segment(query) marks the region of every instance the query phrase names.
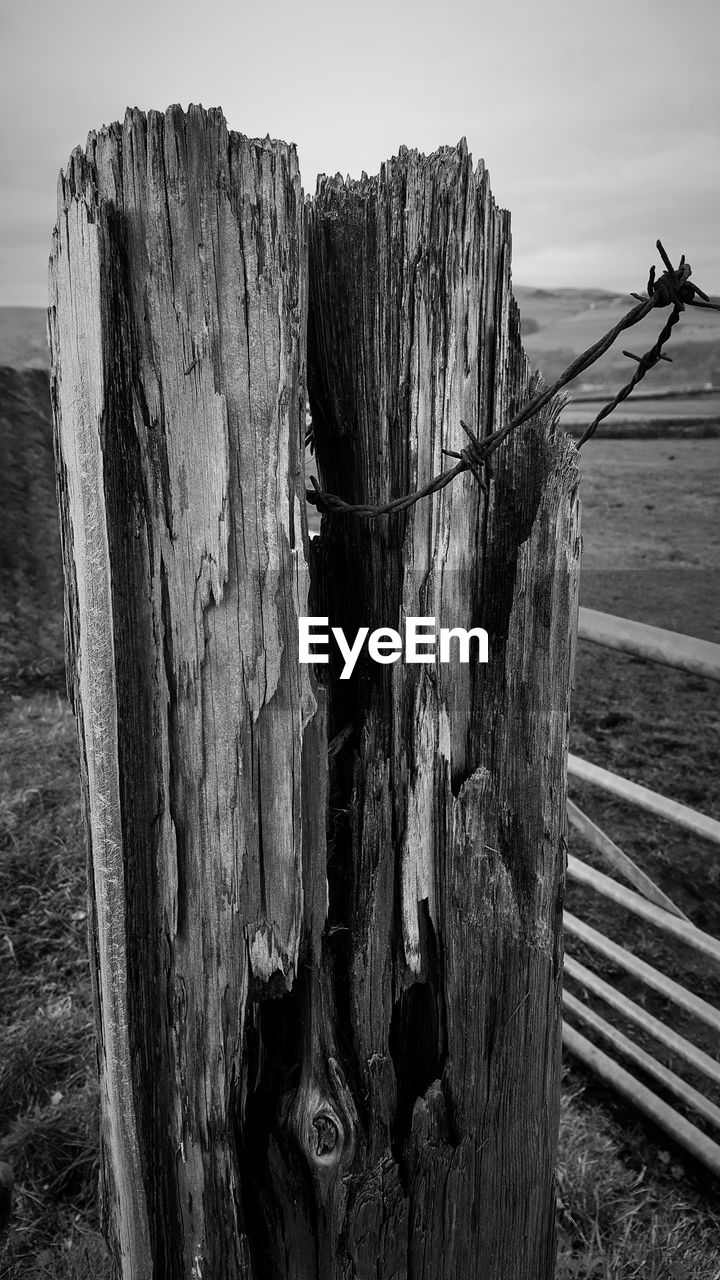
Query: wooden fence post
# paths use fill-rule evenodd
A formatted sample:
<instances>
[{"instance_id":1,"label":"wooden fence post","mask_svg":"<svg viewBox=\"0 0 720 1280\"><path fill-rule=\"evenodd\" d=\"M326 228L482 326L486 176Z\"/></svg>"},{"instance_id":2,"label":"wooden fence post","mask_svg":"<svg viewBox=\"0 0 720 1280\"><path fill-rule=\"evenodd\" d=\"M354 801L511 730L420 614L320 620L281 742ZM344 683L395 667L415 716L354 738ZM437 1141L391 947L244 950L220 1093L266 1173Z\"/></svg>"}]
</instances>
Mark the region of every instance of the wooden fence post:
<instances>
[{"instance_id":1,"label":"wooden fence post","mask_svg":"<svg viewBox=\"0 0 720 1280\"><path fill-rule=\"evenodd\" d=\"M316 856L324 883L324 849L302 852L301 804L311 813L311 783L301 781L304 743L323 734L308 668L297 663L298 615L307 612L303 465L306 260L303 206L295 152L281 144L255 143L228 133L220 113L173 108L165 115L128 113L124 124L91 136L86 155L75 152L61 184L51 267L51 342L71 674L81 739L90 834L89 880L102 1073L105 1192L118 1269L123 1277L250 1277L247 1205L253 1170L239 1160L238 1137L254 1078L262 1073L257 993L283 994L294 985L314 870L302 862Z\"/></svg>"},{"instance_id":2,"label":"wooden fence post","mask_svg":"<svg viewBox=\"0 0 720 1280\"><path fill-rule=\"evenodd\" d=\"M323 184L311 213L309 274L305 211L293 149L228 133L220 112L173 108L93 134L62 176L51 266L52 389L65 572L68 669L79 729L87 819L91 947L102 1081L104 1218L122 1279L366 1280L550 1280L553 1262L553 1171L557 1123L565 761L578 551L575 455L548 412L506 441L488 504L467 475L402 518L329 521L308 573L303 466L307 292L311 288L310 386L321 475L334 492L375 502L408 490L442 465L441 449L461 447L460 415L485 434L527 394L529 379L509 290L507 225L463 147L425 159L404 152L374 181ZM401 626L405 616L435 616L439 626L485 626L490 638L488 666L369 665L344 682L332 666L324 688L298 659L298 617L327 612L333 625Z\"/></svg>"},{"instance_id":3,"label":"wooden fence post","mask_svg":"<svg viewBox=\"0 0 720 1280\"><path fill-rule=\"evenodd\" d=\"M329 859L330 935L338 1000L367 1126L365 1170L351 1185L345 1241L357 1280L406 1274L416 1280L548 1280L554 1273L554 1170L559 1112L561 947L567 740L580 546L575 449L557 427L554 405L506 440L496 457L489 502L469 472L406 513L369 522L351 515L330 516L319 547L313 608L353 634L357 625L402 629L406 617L435 618L435 628L485 628L489 646L488 665L409 665L364 665L355 682L333 680L331 737L350 732L335 760L329 787L335 846ZM529 398L530 376L509 281L509 218L494 206L483 165L474 172L464 143L426 158L404 150L373 179L321 181L310 215L309 385L319 472L325 489L352 503L383 504L422 485L452 464L442 452L465 447L461 419L482 437L504 424Z\"/></svg>"}]
</instances>

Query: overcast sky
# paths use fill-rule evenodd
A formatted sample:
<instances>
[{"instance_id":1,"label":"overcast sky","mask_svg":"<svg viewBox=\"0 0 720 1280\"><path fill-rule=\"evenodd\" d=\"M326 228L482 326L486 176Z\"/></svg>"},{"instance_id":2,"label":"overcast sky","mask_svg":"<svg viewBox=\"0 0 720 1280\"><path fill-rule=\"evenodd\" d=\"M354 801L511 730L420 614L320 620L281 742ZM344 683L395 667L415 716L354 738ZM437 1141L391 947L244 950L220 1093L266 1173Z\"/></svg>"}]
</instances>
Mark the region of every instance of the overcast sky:
<instances>
[{"instance_id":1,"label":"overcast sky","mask_svg":"<svg viewBox=\"0 0 720 1280\"><path fill-rule=\"evenodd\" d=\"M236 0L22 0L2 6L0 21L0 305L46 305L46 273L59 170L90 131L123 117L126 106L163 109L174 102L222 107L230 127L250 136L269 135L297 143L305 190L313 192L317 172L372 173L403 144L427 152L467 137L472 157L486 160L496 201L512 211L514 283L542 286L592 285L625 291L643 287L658 235L673 257L685 251L701 287L720 294L720 5L717 0L591 0L384 0L245 3Z\"/></svg>"}]
</instances>

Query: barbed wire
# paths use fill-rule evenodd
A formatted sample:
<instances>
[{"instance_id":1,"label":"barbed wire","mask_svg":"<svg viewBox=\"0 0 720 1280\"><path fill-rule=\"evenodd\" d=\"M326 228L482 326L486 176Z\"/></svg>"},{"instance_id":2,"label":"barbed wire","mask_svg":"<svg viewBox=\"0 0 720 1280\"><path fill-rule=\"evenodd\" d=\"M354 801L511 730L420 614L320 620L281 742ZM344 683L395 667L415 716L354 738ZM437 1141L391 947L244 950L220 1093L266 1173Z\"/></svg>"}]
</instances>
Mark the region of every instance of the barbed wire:
<instances>
[{"instance_id":1,"label":"barbed wire","mask_svg":"<svg viewBox=\"0 0 720 1280\"><path fill-rule=\"evenodd\" d=\"M307 501L323 514L350 514L371 519L404 511L422 499L440 491L465 471L471 471L486 494L492 477L490 458L507 436L544 408L556 394L598 360L609 348L620 334L638 323L654 309L671 305L672 311L653 346L642 357L624 350L622 354L638 363L633 376L601 410L579 439L578 448L594 435L599 424L628 396L649 370L662 360L672 361L662 350L687 305L720 311L720 306L712 302L700 287L690 282L691 269L683 253L678 269L674 268L661 242L657 239L656 246L666 268L656 281L654 265L650 268L646 296L632 293L637 302L612 328L576 358L551 386L536 395L502 427L481 439L461 418L460 425L468 438L468 444L461 451L443 450L446 455L457 459L455 466L435 477L417 490L382 505L348 503L339 496L322 491L315 477L311 476L312 489L306 492Z\"/></svg>"}]
</instances>

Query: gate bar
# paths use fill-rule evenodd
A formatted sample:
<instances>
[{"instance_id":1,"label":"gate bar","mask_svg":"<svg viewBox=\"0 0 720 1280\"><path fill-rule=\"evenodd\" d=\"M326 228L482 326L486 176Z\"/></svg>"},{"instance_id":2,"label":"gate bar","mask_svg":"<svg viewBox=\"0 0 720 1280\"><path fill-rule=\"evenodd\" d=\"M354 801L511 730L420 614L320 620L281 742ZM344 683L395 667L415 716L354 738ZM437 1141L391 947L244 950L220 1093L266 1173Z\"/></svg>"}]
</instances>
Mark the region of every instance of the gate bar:
<instances>
[{"instance_id":1,"label":"gate bar","mask_svg":"<svg viewBox=\"0 0 720 1280\"><path fill-rule=\"evenodd\" d=\"M680 909L628 855L570 799L567 799L568 820L592 848L601 855L608 864L634 886L637 891L650 901L679 918L687 920L688 918Z\"/></svg>"},{"instance_id":2,"label":"gate bar","mask_svg":"<svg viewBox=\"0 0 720 1280\"><path fill-rule=\"evenodd\" d=\"M564 1022L562 1036L566 1049L640 1111L698 1160L702 1162L716 1177L720 1177L720 1146L666 1103L580 1033Z\"/></svg>"},{"instance_id":3,"label":"gate bar","mask_svg":"<svg viewBox=\"0 0 720 1280\"><path fill-rule=\"evenodd\" d=\"M576 981L589 992L597 996L688 1063L693 1068L702 1073L716 1085L720 1087L720 1064L701 1049L643 1008L572 956L566 954L564 958L564 974Z\"/></svg>"},{"instance_id":4,"label":"gate bar","mask_svg":"<svg viewBox=\"0 0 720 1280\"><path fill-rule=\"evenodd\" d=\"M581 607L578 620L578 638L712 679L720 681L720 645L650 625Z\"/></svg>"},{"instance_id":5,"label":"gate bar","mask_svg":"<svg viewBox=\"0 0 720 1280\"><path fill-rule=\"evenodd\" d=\"M704 1095L687 1083L673 1071L660 1062L571 993L563 991L563 1003L565 1008L592 1028L609 1044L634 1065L653 1077L684 1103L716 1127L720 1129L720 1109Z\"/></svg>"},{"instance_id":6,"label":"gate bar","mask_svg":"<svg viewBox=\"0 0 720 1280\"><path fill-rule=\"evenodd\" d=\"M668 820L720 846L720 822L676 801L667 798L639 784L633 782L570 753L568 757L568 775L580 781L586 782Z\"/></svg>"},{"instance_id":7,"label":"gate bar","mask_svg":"<svg viewBox=\"0 0 720 1280\"><path fill-rule=\"evenodd\" d=\"M720 963L720 941L697 927L688 920L682 920L649 902L645 898L570 854L566 871L571 879L591 887L606 898L654 925L681 943L688 946Z\"/></svg>"},{"instance_id":8,"label":"gate bar","mask_svg":"<svg viewBox=\"0 0 720 1280\"><path fill-rule=\"evenodd\" d=\"M564 929L582 940L595 950L617 964L678 1005L694 1015L720 1034L720 1011L630 952L570 913L564 911Z\"/></svg>"}]
</instances>

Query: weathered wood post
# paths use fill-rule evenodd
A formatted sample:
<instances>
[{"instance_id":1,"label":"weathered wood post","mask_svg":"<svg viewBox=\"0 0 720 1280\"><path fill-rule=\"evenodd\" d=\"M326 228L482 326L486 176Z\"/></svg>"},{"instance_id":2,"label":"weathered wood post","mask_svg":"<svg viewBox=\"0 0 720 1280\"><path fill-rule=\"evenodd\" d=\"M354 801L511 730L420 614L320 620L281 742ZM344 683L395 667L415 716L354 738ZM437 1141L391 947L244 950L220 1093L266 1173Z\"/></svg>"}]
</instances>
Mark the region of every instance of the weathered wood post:
<instances>
[{"instance_id":1,"label":"weathered wood post","mask_svg":"<svg viewBox=\"0 0 720 1280\"><path fill-rule=\"evenodd\" d=\"M125 122L90 138L86 155L76 152L61 183L52 261L50 322L71 673L82 746L90 835L89 881L100 1038L106 1204L120 1272L124 1277L251 1276L246 1210L254 1172L238 1155L238 1131L265 1053L261 996L292 989L312 897L302 889L313 873L303 866L302 832L312 830L311 785L301 779L306 739L322 733L308 668L297 663L297 615L306 612L303 462L306 257L302 199L295 155L288 147L229 136L220 113L171 109L167 115L128 113ZM304 856L325 857L319 845Z\"/></svg>"},{"instance_id":2,"label":"weathered wood post","mask_svg":"<svg viewBox=\"0 0 720 1280\"><path fill-rule=\"evenodd\" d=\"M346 1240L356 1276L394 1276L529 1280L552 1276L554 1268L553 1175L558 1127L562 901L568 717L579 550L576 455L550 408L505 442L495 458L489 502L469 472L408 512L371 523L350 515L330 517L319 550L314 607L353 633L356 625L399 628L406 617L434 618L436 628L484 628L488 636L488 664L434 664L365 666L356 682L331 684L332 735L353 730L335 759L329 788L336 846L329 861L330 935L345 1032L352 1045L356 1094L364 1099L369 1160L352 1185ZM374 179L321 181L310 215L309 381L319 470L326 489L352 503L381 504L419 487L448 466L442 451L464 448L463 420L482 438L501 425L529 399L531 380L509 278L509 219L492 201L487 174L461 145L426 158L405 150Z\"/></svg>"},{"instance_id":3,"label":"weathered wood post","mask_svg":"<svg viewBox=\"0 0 720 1280\"><path fill-rule=\"evenodd\" d=\"M405 514L375 522L333 516L309 556L304 503L303 445L306 384L311 398L321 478L346 499L378 502L411 489L442 467L442 449L462 445L460 416L485 435L527 394L529 379L509 290L509 229L463 147L425 159L405 151L373 181L322 184L307 222L293 148L229 134L220 113L172 108L94 134L61 179L51 269L52 382L65 571L69 673L79 727L87 817L91 949L99 1028L105 1215L117 1272L123 1279L368 1280L551 1280L554 1250L552 1177L557 1129L565 761L578 551L575 454L547 412L502 446L489 502L469 475ZM334 626L398 627L410 615L489 632L488 664L361 664L350 682L330 663L323 688L298 657L298 618L326 614ZM310 288L309 378L304 370Z\"/></svg>"}]
</instances>

